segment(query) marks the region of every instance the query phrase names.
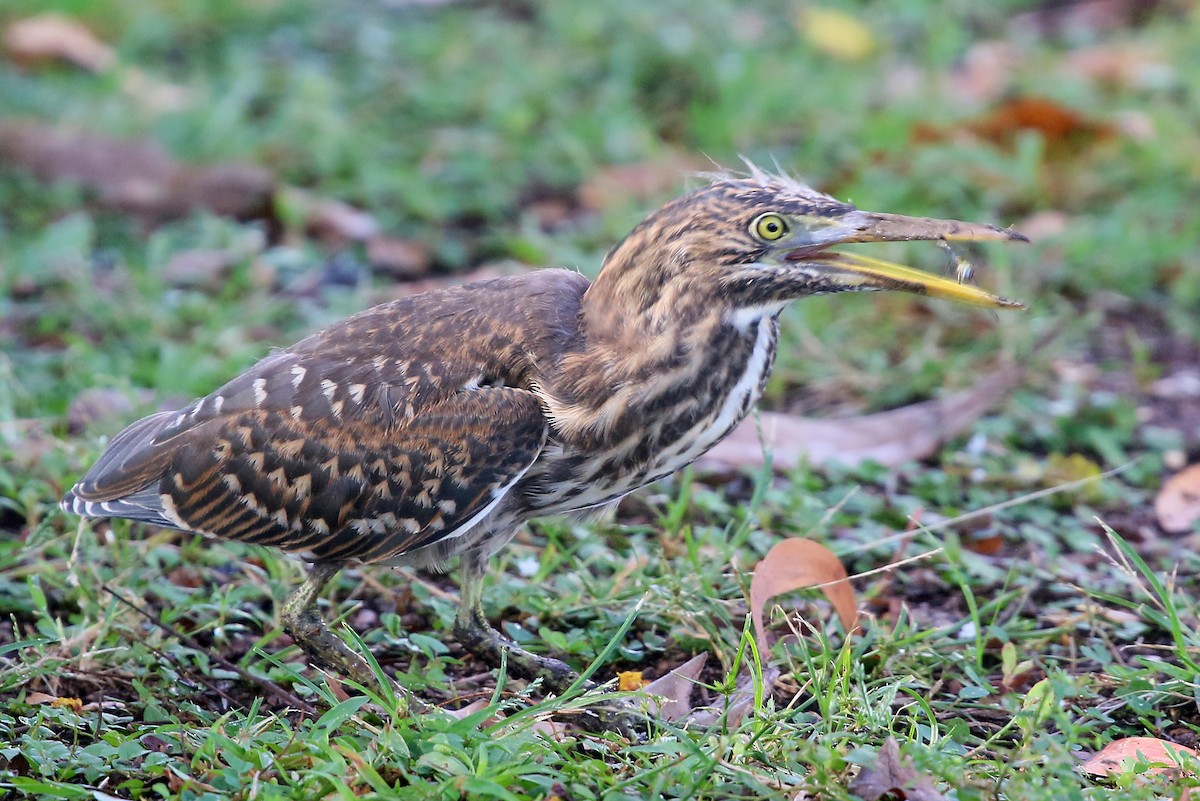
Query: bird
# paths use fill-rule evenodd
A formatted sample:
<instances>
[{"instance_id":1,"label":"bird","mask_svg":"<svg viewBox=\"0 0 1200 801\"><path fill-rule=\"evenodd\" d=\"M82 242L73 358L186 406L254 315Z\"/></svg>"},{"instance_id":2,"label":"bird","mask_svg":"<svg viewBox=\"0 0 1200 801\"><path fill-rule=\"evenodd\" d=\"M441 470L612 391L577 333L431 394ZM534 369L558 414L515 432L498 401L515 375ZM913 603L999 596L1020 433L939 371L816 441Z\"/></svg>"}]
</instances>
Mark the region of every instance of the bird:
<instances>
[{"instance_id":1,"label":"bird","mask_svg":"<svg viewBox=\"0 0 1200 801\"><path fill-rule=\"evenodd\" d=\"M688 465L725 437L755 406L771 373L779 341L780 313L794 300L819 294L892 290L997 309L1024 307L966 283L834 247L850 243L925 240L937 242L1026 241L1020 233L991 225L862 211L790 177L750 166L748 172L705 175L699 186L655 210L608 252L594 281L574 270L549 268L417 294L367 309L269 355L213 392L178 411L155 413L123 429L61 502L63 510L88 518L118 518L282 549L310 564L306 577L279 609L283 628L314 664L370 686L376 679L365 660L329 630L317 606L322 589L344 567L365 565L442 567L458 556L461 593L453 637L481 658L562 692L579 677L564 661L524 650L490 624L482 606L488 560L527 522L538 517L591 514Z\"/></svg>"}]
</instances>

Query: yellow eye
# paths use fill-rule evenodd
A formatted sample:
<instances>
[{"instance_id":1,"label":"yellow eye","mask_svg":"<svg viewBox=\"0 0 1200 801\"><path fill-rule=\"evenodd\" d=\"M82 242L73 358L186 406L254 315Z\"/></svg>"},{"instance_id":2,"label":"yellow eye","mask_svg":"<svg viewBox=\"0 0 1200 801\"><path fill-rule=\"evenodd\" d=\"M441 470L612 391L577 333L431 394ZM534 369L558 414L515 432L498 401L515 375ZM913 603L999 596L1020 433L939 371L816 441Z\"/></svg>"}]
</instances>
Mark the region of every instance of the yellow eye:
<instances>
[{"instance_id":1,"label":"yellow eye","mask_svg":"<svg viewBox=\"0 0 1200 801\"><path fill-rule=\"evenodd\" d=\"M788 233L788 224L780 215L773 213L765 213L756 218L751 225L751 232L758 238L764 241L775 241L780 239Z\"/></svg>"}]
</instances>

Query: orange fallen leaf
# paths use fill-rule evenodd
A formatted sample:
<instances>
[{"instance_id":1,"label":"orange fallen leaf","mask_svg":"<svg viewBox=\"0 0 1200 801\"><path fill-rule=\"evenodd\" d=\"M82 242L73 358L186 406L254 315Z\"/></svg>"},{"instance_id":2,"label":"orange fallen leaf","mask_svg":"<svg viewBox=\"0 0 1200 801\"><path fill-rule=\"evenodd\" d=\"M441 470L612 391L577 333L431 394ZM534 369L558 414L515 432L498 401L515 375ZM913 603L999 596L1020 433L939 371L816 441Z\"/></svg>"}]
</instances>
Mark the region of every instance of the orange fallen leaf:
<instances>
[{"instance_id":1,"label":"orange fallen leaf","mask_svg":"<svg viewBox=\"0 0 1200 801\"><path fill-rule=\"evenodd\" d=\"M1161 773L1178 770L1182 761L1187 758L1200 759L1200 755L1195 750L1167 741L1152 737L1130 737L1112 741L1080 766L1082 772L1096 776L1104 776L1123 772L1138 761L1142 761L1152 763L1147 773Z\"/></svg>"},{"instance_id":2,"label":"orange fallen leaf","mask_svg":"<svg viewBox=\"0 0 1200 801\"><path fill-rule=\"evenodd\" d=\"M1191 530L1200 517L1200 464L1193 464L1172 476L1164 483L1155 499L1154 505L1156 517L1163 530L1172 533L1183 533Z\"/></svg>"},{"instance_id":3,"label":"orange fallen leaf","mask_svg":"<svg viewBox=\"0 0 1200 801\"><path fill-rule=\"evenodd\" d=\"M641 689L645 686L646 682L643 678L642 671L622 671L618 673L618 690L623 691L633 691Z\"/></svg>"},{"instance_id":4,"label":"orange fallen leaf","mask_svg":"<svg viewBox=\"0 0 1200 801\"><path fill-rule=\"evenodd\" d=\"M83 703L81 699L76 697L59 697L40 692L31 692L26 697L26 702L32 705L48 704L53 707L60 708L67 708L78 714L83 710Z\"/></svg>"},{"instance_id":5,"label":"orange fallen leaf","mask_svg":"<svg viewBox=\"0 0 1200 801\"><path fill-rule=\"evenodd\" d=\"M987 114L966 126L979 136L1001 145L1010 144L1018 134L1024 131L1037 131L1049 146L1063 145L1072 142L1088 144L1094 141L1109 138L1114 132L1112 126L1089 118L1080 112L1043 97L1027 96L1014 98L997 106Z\"/></svg>"},{"instance_id":6,"label":"orange fallen leaf","mask_svg":"<svg viewBox=\"0 0 1200 801\"><path fill-rule=\"evenodd\" d=\"M750 609L759 651L765 654L768 648L763 621L763 610L769 600L783 593L806 588L819 587L833 606L845 630L852 633L856 628L858 616L856 599L845 569L838 557L823 545L803 538L790 538L777 543L755 567L750 588Z\"/></svg>"},{"instance_id":7,"label":"orange fallen leaf","mask_svg":"<svg viewBox=\"0 0 1200 801\"><path fill-rule=\"evenodd\" d=\"M47 13L16 21L8 26L4 34L4 47L14 62L27 66L36 66L47 62L64 61L95 73L104 72L116 63L116 54L110 46L101 41L81 23L59 14Z\"/></svg>"},{"instance_id":8,"label":"orange fallen leaf","mask_svg":"<svg viewBox=\"0 0 1200 801\"><path fill-rule=\"evenodd\" d=\"M79 715L83 707L83 703L81 699L76 697L58 697L51 702L51 706L59 708L67 708Z\"/></svg>"}]
</instances>

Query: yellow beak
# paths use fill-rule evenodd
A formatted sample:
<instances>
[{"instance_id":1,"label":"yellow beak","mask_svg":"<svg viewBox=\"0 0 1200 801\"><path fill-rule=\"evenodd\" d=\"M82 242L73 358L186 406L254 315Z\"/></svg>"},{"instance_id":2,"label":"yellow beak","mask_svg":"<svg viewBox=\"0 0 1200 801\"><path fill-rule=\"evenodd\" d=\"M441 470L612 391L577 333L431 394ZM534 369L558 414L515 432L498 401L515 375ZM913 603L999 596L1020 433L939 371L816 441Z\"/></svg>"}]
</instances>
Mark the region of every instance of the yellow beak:
<instances>
[{"instance_id":1,"label":"yellow beak","mask_svg":"<svg viewBox=\"0 0 1200 801\"><path fill-rule=\"evenodd\" d=\"M795 250L786 257L791 260L825 266L830 282L849 288L896 290L990 308L1024 309L1024 304L997 296L971 285L923 272L910 267L854 253L834 252L823 249L833 245L851 243L928 240L948 242L991 241L1028 241L1026 237L1014 231L983 224L867 212L856 210L830 222L813 237L815 247Z\"/></svg>"}]
</instances>

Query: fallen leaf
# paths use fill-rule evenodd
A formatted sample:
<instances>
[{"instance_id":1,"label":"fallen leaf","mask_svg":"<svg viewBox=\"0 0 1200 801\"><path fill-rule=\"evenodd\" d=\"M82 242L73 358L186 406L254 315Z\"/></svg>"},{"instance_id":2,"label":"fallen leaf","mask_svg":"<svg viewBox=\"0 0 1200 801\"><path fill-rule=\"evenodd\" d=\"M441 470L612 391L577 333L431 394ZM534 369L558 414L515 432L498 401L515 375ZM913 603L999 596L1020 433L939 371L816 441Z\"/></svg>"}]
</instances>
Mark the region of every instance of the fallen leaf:
<instances>
[{"instance_id":1,"label":"fallen leaf","mask_svg":"<svg viewBox=\"0 0 1200 801\"><path fill-rule=\"evenodd\" d=\"M432 257L427 247L415 241L383 235L370 237L366 244L367 261L377 271L399 280L411 280L427 276L432 268Z\"/></svg>"},{"instance_id":2,"label":"fallen leaf","mask_svg":"<svg viewBox=\"0 0 1200 801\"><path fill-rule=\"evenodd\" d=\"M824 54L846 61L857 61L865 58L876 50L876 40L870 29L856 17L835 9L810 7L802 11L798 20L798 27L807 42Z\"/></svg>"},{"instance_id":3,"label":"fallen leaf","mask_svg":"<svg viewBox=\"0 0 1200 801\"><path fill-rule=\"evenodd\" d=\"M786 592L818 586L833 606L846 632L850 633L856 629L858 616L856 599L846 571L839 558L823 545L803 538L790 538L777 543L755 567L751 581L749 605L759 652L765 656L769 647L763 622L764 607L769 600Z\"/></svg>"},{"instance_id":4,"label":"fallen leaf","mask_svg":"<svg viewBox=\"0 0 1200 801\"><path fill-rule=\"evenodd\" d=\"M681 176L688 172L713 166L696 156L680 152L671 152L655 160L607 167L595 171L578 189L578 197L582 206L597 211L628 204L640 204L658 200L661 196L676 192L679 188Z\"/></svg>"},{"instance_id":5,"label":"fallen leaf","mask_svg":"<svg viewBox=\"0 0 1200 801\"><path fill-rule=\"evenodd\" d=\"M642 671L622 671L617 674L618 682L618 690L627 692L642 689L646 683L643 678Z\"/></svg>"},{"instance_id":6,"label":"fallen leaf","mask_svg":"<svg viewBox=\"0 0 1200 801\"><path fill-rule=\"evenodd\" d=\"M888 737L880 748L874 765L863 769L850 784L850 791L865 801L877 801L885 798L891 801L946 801L946 797L937 791L931 779L917 772L910 760L901 756L897 741L892 737Z\"/></svg>"},{"instance_id":7,"label":"fallen leaf","mask_svg":"<svg viewBox=\"0 0 1200 801\"><path fill-rule=\"evenodd\" d=\"M136 68L128 67L120 71L120 84L123 91L145 109L155 113L165 113L179 111L189 106L193 96L188 88L154 78Z\"/></svg>"},{"instance_id":8,"label":"fallen leaf","mask_svg":"<svg viewBox=\"0 0 1200 801\"><path fill-rule=\"evenodd\" d=\"M1052 453L1048 455L1042 481L1047 488L1099 477L1103 474L1102 468L1084 455L1076 453L1067 455ZM1072 496L1081 500L1092 502L1100 500L1104 497L1104 491L1098 482L1093 481L1074 490Z\"/></svg>"},{"instance_id":9,"label":"fallen leaf","mask_svg":"<svg viewBox=\"0 0 1200 801\"><path fill-rule=\"evenodd\" d=\"M83 131L68 131L42 125L0 122L0 159L25 170L43 182L74 181L96 196L99 203L140 216L150 224L183 216L199 208L240 219L273 218L274 179L269 171L251 164L225 163L201 166L182 165L152 141L141 139L120 139Z\"/></svg>"},{"instance_id":10,"label":"fallen leaf","mask_svg":"<svg viewBox=\"0 0 1200 801\"><path fill-rule=\"evenodd\" d=\"M1173 70L1163 58L1159 50L1137 43L1106 43L1079 48L1067 54L1063 63L1063 69L1069 75L1079 76L1116 89L1134 89L1152 85L1167 85L1173 80Z\"/></svg>"},{"instance_id":11,"label":"fallen leaf","mask_svg":"<svg viewBox=\"0 0 1200 801\"><path fill-rule=\"evenodd\" d=\"M754 702L758 695L757 681L754 674L748 670L743 670L738 679L733 692L723 698L719 706L706 707L694 710L687 717L689 725L700 726L710 726L723 719L724 725L731 729L736 728L754 708ZM781 674L780 668L764 664L761 676L761 682L765 696L769 696Z\"/></svg>"},{"instance_id":12,"label":"fallen leaf","mask_svg":"<svg viewBox=\"0 0 1200 801\"><path fill-rule=\"evenodd\" d=\"M487 707L489 703L489 699L485 698L481 698L471 702L464 706L457 709L451 709L445 710L448 714L456 719L461 720Z\"/></svg>"},{"instance_id":13,"label":"fallen leaf","mask_svg":"<svg viewBox=\"0 0 1200 801\"><path fill-rule=\"evenodd\" d=\"M1155 499L1154 506L1157 520L1161 528L1168 533L1183 533L1192 529L1200 518L1200 464L1193 464L1172 476L1164 483Z\"/></svg>"},{"instance_id":14,"label":"fallen leaf","mask_svg":"<svg viewBox=\"0 0 1200 801\"><path fill-rule=\"evenodd\" d=\"M58 61L66 62L95 73L105 72L116 63L116 54L111 47L98 39L87 27L76 21L57 13L48 13L12 22L5 30L4 41L5 50L13 61L24 66L39 66L43 64Z\"/></svg>"},{"instance_id":15,"label":"fallen leaf","mask_svg":"<svg viewBox=\"0 0 1200 801\"><path fill-rule=\"evenodd\" d=\"M997 106L984 116L968 124L967 128L980 137L1001 145L1013 144L1018 134L1028 131L1035 131L1041 134L1048 147L1062 147L1072 145L1088 145L1095 141L1111 137L1114 131L1111 125L1093 120L1079 112L1050 99L1034 96L1015 97Z\"/></svg>"},{"instance_id":16,"label":"fallen leaf","mask_svg":"<svg viewBox=\"0 0 1200 801\"><path fill-rule=\"evenodd\" d=\"M990 103L1005 95L1012 85L1014 76L1025 60L1025 56L1013 39L979 41L970 46L964 54L959 65L948 75L948 87L953 96L977 103Z\"/></svg>"},{"instance_id":17,"label":"fallen leaf","mask_svg":"<svg viewBox=\"0 0 1200 801\"><path fill-rule=\"evenodd\" d=\"M708 653L703 652L662 676L640 687L643 694L653 697L648 705L651 715L667 721L673 721L687 716L691 711L691 697L697 683L700 673L707 661Z\"/></svg>"},{"instance_id":18,"label":"fallen leaf","mask_svg":"<svg viewBox=\"0 0 1200 801\"><path fill-rule=\"evenodd\" d=\"M779 413L763 412L742 422L733 432L697 461L699 470L721 471L762 466L769 452L772 466L778 471L790 471L806 461L816 464L830 462L853 466L870 461L890 467L929 457L966 429L1016 386L1021 371L1016 366L1008 365L999 368L969 389L945 397L871 415L847 418L820 420Z\"/></svg>"},{"instance_id":19,"label":"fallen leaf","mask_svg":"<svg viewBox=\"0 0 1200 801\"><path fill-rule=\"evenodd\" d=\"M81 712L83 705L82 699L75 697L59 697L51 700L51 706L59 708L66 708L71 710L77 714Z\"/></svg>"},{"instance_id":20,"label":"fallen leaf","mask_svg":"<svg viewBox=\"0 0 1200 801\"><path fill-rule=\"evenodd\" d=\"M1126 771L1134 764L1140 761L1152 763L1147 773L1161 773L1178 770L1181 762L1181 754L1196 760L1200 755L1192 749L1153 737L1130 737L1112 741L1082 764L1079 769L1085 773L1096 776L1105 776Z\"/></svg>"},{"instance_id":21,"label":"fallen leaf","mask_svg":"<svg viewBox=\"0 0 1200 801\"><path fill-rule=\"evenodd\" d=\"M1020 39L1031 35L1047 38L1063 37L1078 40L1095 40L1104 34L1125 29L1133 24L1157 4L1146 0L1073 0L1073 2L1040 3L1035 6L1035 10L1013 15L1009 25L1012 37Z\"/></svg>"},{"instance_id":22,"label":"fallen leaf","mask_svg":"<svg viewBox=\"0 0 1200 801\"><path fill-rule=\"evenodd\" d=\"M307 234L329 247L336 248L344 247L348 243L365 241L379 233L379 224L372 215L339 200L318 196L305 190L286 186L280 190L278 198L282 214L287 219L303 226Z\"/></svg>"}]
</instances>

